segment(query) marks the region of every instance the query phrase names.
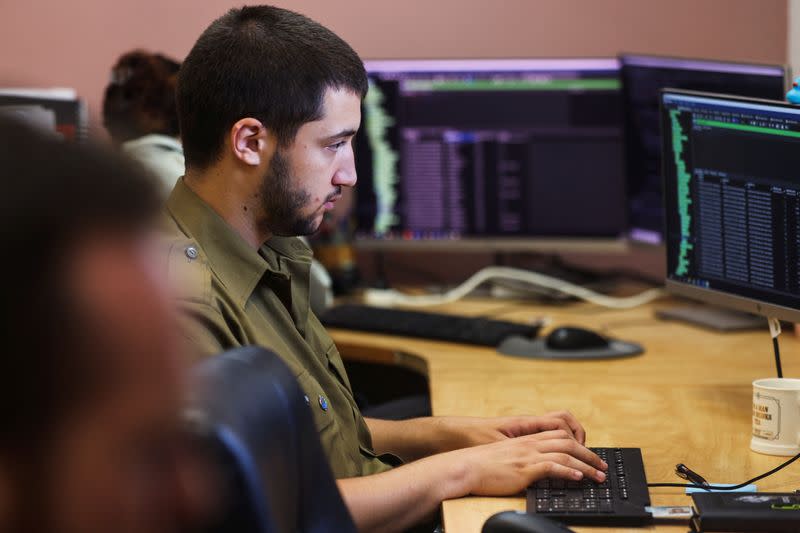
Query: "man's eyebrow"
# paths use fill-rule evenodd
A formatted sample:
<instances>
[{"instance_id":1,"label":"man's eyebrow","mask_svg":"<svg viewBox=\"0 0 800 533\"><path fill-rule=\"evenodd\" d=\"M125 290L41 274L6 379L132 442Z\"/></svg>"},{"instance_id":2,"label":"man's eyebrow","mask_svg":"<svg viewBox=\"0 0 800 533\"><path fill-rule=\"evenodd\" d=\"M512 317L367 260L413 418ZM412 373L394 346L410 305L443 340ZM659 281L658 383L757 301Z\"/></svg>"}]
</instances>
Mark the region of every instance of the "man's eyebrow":
<instances>
[{"instance_id":1,"label":"man's eyebrow","mask_svg":"<svg viewBox=\"0 0 800 533\"><path fill-rule=\"evenodd\" d=\"M345 129L335 134L328 136L324 138L324 142L328 142L336 140L341 138L354 136L357 132L357 129Z\"/></svg>"}]
</instances>

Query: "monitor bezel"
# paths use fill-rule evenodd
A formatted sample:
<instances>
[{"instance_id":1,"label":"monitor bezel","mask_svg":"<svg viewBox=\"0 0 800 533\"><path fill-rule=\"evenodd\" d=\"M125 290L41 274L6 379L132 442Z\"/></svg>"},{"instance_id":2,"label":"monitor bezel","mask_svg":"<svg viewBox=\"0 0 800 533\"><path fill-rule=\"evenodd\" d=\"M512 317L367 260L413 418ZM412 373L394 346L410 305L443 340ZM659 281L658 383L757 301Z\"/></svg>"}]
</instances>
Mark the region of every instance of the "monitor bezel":
<instances>
[{"instance_id":1,"label":"monitor bezel","mask_svg":"<svg viewBox=\"0 0 800 533\"><path fill-rule=\"evenodd\" d=\"M657 68L668 68L705 71L714 71L712 67L720 67L716 72L722 72L761 75L771 75L767 73L745 72L742 68L749 67L754 70L780 69L783 73L785 83L788 75L788 65L784 63L767 63L705 58L653 54L647 54L623 52L617 55L621 69L628 65L635 66ZM681 63L689 66L673 66L658 67L654 65L636 64L637 60L648 60ZM737 66L740 70L734 70Z\"/></svg>"},{"instance_id":2,"label":"monitor bezel","mask_svg":"<svg viewBox=\"0 0 800 533\"><path fill-rule=\"evenodd\" d=\"M466 70L481 72L529 70L555 71L590 70L602 71L611 70L619 71L621 64L619 58L612 56L572 56L560 58L537 58L533 57L517 58L389 58L384 59L378 58L364 59L363 63L367 73L378 72L395 72L399 73L420 72L460 72Z\"/></svg>"},{"instance_id":3,"label":"monitor bezel","mask_svg":"<svg viewBox=\"0 0 800 533\"><path fill-rule=\"evenodd\" d=\"M789 65L785 63L766 63L704 58L622 52L617 55L619 63L620 80L622 84L623 99L625 96L625 77L623 73L626 66L649 68L666 68L678 70L692 70L700 72L717 72L731 74L771 76L766 70L773 69L782 71L784 90L788 90L789 82L792 78ZM651 229L637 227L630 223L625 236L630 240L638 244L649 245L662 245L666 239L663 226L660 234ZM651 60L656 61L675 62L676 66L659 66L633 63L638 60L646 61ZM743 71L747 66L755 70L765 70L761 73ZM630 171L626 167L626 180L631 180ZM630 204L626 219L631 220ZM627 128L628 121L627 116L622 127ZM623 102L625 111L627 113L627 102ZM662 102L659 98L659 109ZM626 144L625 151L630 149Z\"/></svg>"},{"instance_id":4,"label":"monitor bezel","mask_svg":"<svg viewBox=\"0 0 800 533\"><path fill-rule=\"evenodd\" d=\"M800 322L800 310L748 297L733 294L715 289L700 287L684 282L669 278L667 269L667 275L665 279L665 287L672 294L711 304L758 315L793 322ZM662 133L662 153L669 149L667 145L667 136L663 135L664 99L666 95L674 95L716 99L726 102L736 102L792 109L800 114L800 108L785 101L772 100L681 89L664 88L659 91L659 111ZM665 264L668 260L667 218L665 216L663 230L665 251ZM662 158L662 190L666 190L667 169L666 158ZM666 193L662 197L662 204L666 213Z\"/></svg>"}]
</instances>

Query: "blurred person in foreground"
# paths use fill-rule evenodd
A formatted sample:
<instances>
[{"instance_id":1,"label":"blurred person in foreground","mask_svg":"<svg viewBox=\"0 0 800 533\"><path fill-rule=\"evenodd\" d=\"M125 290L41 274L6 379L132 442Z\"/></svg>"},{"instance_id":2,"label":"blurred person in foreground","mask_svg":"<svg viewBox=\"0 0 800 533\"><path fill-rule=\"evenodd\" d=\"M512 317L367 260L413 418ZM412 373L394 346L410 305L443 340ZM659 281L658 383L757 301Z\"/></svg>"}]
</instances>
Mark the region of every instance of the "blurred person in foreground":
<instances>
[{"instance_id":1,"label":"blurred person in foreground","mask_svg":"<svg viewBox=\"0 0 800 533\"><path fill-rule=\"evenodd\" d=\"M183 398L184 368L165 291L155 275L150 229L161 202L155 184L119 159L95 149L61 143L20 124L0 120L0 162L5 190L0 198L2 266L2 356L0 360L0 532L184 532L193 513L191 471L182 459L178 416Z\"/></svg>"},{"instance_id":2,"label":"blurred person in foreground","mask_svg":"<svg viewBox=\"0 0 800 533\"><path fill-rule=\"evenodd\" d=\"M163 55L140 50L135 50L122 55L112 68L110 81L105 90L103 102L103 122L113 141L124 153L138 161L159 178L163 198L169 193L179 177L184 174L184 156L180 141L176 106L175 91L180 63Z\"/></svg>"}]
</instances>

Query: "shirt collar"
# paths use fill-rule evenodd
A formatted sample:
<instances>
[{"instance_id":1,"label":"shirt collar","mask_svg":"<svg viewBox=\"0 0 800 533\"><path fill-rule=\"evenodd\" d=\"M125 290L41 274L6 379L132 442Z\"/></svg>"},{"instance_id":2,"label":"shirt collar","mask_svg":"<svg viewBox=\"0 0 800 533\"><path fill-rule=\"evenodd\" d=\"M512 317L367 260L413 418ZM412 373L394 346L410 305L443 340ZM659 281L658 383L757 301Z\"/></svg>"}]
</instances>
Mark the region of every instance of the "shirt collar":
<instances>
[{"instance_id":1,"label":"shirt collar","mask_svg":"<svg viewBox=\"0 0 800 533\"><path fill-rule=\"evenodd\" d=\"M274 252L294 258L306 255L310 256L310 251L298 239L275 237L271 239L261 248L262 254L255 250L208 205L190 189L180 177L166 203L167 211L175 221L181 230L196 241L207 258L210 268L241 305L244 305L263 276L268 271L283 277L287 276ZM297 248L292 241L296 241L303 250ZM267 248L276 251L271 253Z\"/></svg>"}]
</instances>

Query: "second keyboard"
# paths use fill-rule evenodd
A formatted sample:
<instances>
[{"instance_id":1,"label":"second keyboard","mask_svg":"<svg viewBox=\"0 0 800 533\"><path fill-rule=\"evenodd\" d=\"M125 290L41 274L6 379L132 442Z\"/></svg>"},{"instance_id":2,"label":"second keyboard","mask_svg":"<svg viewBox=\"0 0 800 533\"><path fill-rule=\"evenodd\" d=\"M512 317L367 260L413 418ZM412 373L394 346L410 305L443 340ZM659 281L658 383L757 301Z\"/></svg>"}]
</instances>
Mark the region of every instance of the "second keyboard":
<instances>
[{"instance_id":1,"label":"second keyboard","mask_svg":"<svg viewBox=\"0 0 800 533\"><path fill-rule=\"evenodd\" d=\"M532 338L536 336L540 328L538 324L530 325L484 318L468 317L436 313L347 304L334 307L325 312L319 319L327 327L349 329L392 335L422 338L458 343L497 347L506 338L513 335L520 335Z\"/></svg>"}]
</instances>

